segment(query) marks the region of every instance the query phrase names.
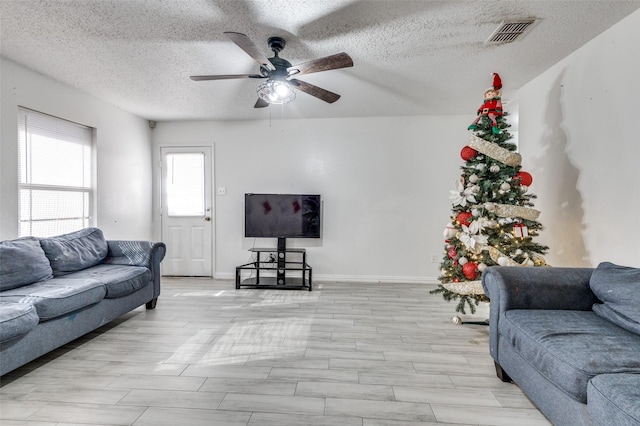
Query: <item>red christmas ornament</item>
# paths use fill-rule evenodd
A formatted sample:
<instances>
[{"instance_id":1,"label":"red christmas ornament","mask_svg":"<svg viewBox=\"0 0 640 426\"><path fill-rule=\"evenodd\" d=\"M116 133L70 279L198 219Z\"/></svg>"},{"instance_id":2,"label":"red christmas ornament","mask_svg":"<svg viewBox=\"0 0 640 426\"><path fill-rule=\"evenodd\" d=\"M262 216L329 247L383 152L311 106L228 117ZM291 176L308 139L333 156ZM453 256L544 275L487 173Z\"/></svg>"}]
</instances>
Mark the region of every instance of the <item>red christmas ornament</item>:
<instances>
[{"instance_id":1,"label":"red christmas ornament","mask_svg":"<svg viewBox=\"0 0 640 426\"><path fill-rule=\"evenodd\" d=\"M460 153L461 158L465 161L468 161L476 156L478 153L476 150L468 146L464 146L466 147L463 147Z\"/></svg>"},{"instance_id":2,"label":"red christmas ornament","mask_svg":"<svg viewBox=\"0 0 640 426\"><path fill-rule=\"evenodd\" d=\"M528 172L522 171L521 171L516 174L516 180L520 179L520 184L525 186L529 186L531 185L533 180L532 176Z\"/></svg>"},{"instance_id":3,"label":"red christmas ornament","mask_svg":"<svg viewBox=\"0 0 640 426\"><path fill-rule=\"evenodd\" d=\"M472 213L468 212L461 212L457 215L456 219L461 225L468 226L470 225L470 220L473 216Z\"/></svg>"},{"instance_id":4,"label":"red christmas ornament","mask_svg":"<svg viewBox=\"0 0 640 426\"><path fill-rule=\"evenodd\" d=\"M455 259L457 255L457 250L456 252L455 247L451 247L448 251L448 257L451 259Z\"/></svg>"},{"instance_id":5,"label":"red christmas ornament","mask_svg":"<svg viewBox=\"0 0 640 426\"><path fill-rule=\"evenodd\" d=\"M477 278L478 272L478 264L475 262L467 262L462 268L464 274L467 279L473 280Z\"/></svg>"}]
</instances>

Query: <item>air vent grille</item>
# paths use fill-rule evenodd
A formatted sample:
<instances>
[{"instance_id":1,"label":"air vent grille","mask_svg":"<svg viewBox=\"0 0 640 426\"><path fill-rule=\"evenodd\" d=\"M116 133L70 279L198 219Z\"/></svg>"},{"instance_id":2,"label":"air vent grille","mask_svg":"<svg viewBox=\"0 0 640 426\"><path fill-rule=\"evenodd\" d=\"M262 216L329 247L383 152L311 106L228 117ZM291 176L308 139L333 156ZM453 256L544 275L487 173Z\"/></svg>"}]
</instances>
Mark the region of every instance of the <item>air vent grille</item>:
<instances>
[{"instance_id":1,"label":"air vent grille","mask_svg":"<svg viewBox=\"0 0 640 426\"><path fill-rule=\"evenodd\" d=\"M524 19L526 20L510 21L506 21L502 22L485 43L488 44L494 44L509 43L515 41L531 27L535 21L535 19Z\"/></svg>"}]
</instances>

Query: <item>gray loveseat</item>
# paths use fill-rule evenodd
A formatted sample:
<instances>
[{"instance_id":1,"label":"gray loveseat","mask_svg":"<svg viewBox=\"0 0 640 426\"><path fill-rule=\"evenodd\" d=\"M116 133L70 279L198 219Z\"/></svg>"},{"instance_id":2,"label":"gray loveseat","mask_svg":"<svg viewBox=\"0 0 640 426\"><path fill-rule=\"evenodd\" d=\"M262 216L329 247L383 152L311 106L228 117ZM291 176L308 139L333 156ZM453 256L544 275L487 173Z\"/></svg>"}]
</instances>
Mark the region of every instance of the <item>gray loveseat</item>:
<instances>
[{"instance_id":1,"label":"gray loveseat","mask_svg":"<svg viewBox=\"0 0 640 426\"><path fill-rule=\"evenodd\" d=\"M640 274L640 269L602 263L596 268L492 267L483 272L482 286L490 299L490 353L495 362L498 377L504 381L514 381L555 425L573 425L640 426Z\"/></svg>"},{"instance_id":2,"label":"gray loveseat","mask_svg":"<svg viewBox=\"0 0 640 426\"><path fill-rule=\"evenodd\" d=\"M28 237L0 242L0 376L5 374L81 336L144 304L148 309L154 309L160 292L160 264L167 248L160 242L134 241L106 241L101 230L96 228L87 228L80 231L51 238Z\"/></svg>"}]
</instances>

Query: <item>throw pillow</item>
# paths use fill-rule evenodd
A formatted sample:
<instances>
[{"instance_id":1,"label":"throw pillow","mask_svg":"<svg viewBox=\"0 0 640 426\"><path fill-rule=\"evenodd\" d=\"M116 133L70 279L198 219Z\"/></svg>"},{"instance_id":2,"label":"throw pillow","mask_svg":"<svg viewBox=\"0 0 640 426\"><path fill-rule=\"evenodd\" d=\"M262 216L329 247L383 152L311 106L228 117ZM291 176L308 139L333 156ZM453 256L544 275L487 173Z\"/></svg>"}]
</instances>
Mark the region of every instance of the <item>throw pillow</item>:
<instances>
[{"instance_id":1,"label":"throw pillow","mask_svg":"<svg viewBox=\"0 0 640 426\"><path fill-rule=\"evenodd\" d=\"M602 262L594 271L590 280L590 287L594 293L603 303L594 305L593 309L596 314L627 330L640 334L640 311L637 307L637 298L640 293L640 268L621 266L608 262Z\"/></svg>"},{"instance_id":2,"label":"throw pillow","mask_svg":"<svg viewBox=\"0 0 640 426\"><path fill-rule=\"evenodd\" d=\"M97 228L86 228L79 231L59 236L43 239L40 242L44 251L50 262L52 267L54 276L59 276L91 267L102 262L107 255L108 251L108 245L101 230Z\"/></svg>"},{"instance_id":3,"label":"throw pillow","mask_svg":"<svg viewBox=\"0 0 640 426\"><path fill-rule=\"evenodd\" d=\"M17 239L4 241L0 242L0 291L9 290L40 281L46 280L52 277L52 269L38 239L33 237L24 237Z\"/></svg>"}]
</instances>

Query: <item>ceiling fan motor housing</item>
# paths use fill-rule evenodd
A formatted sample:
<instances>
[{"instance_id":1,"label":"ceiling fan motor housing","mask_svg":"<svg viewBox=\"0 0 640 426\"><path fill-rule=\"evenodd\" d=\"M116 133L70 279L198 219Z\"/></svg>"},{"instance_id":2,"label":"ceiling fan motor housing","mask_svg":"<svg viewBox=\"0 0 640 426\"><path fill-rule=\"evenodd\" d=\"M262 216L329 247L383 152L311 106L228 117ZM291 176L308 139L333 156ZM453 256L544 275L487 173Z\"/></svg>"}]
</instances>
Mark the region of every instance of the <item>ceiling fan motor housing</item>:
<instances>
[{"instance_id":1,"label":"ceiling fan motor housing","mask_svg":"<svg viewBox=\"0 0 640 426\"><path fill-rule=\"evenodd\" d=\"M271 50L276 54L283 50L286 44L285 40L283 38L279 37L270 37L268 40L268 44Z\"/></svg>"},{"instance_id":2,"label":"ceiling fan motor housing","mask_svg":"<svg viewBox=\"0 0 640 426\"><path fill-rule=\"evenodd\" d=\"M285 80L289 75L287 68L292 66L290 62L278 56L278 53L284 48L286 44L285 40L279 37L269 37L268 42L270 49L274 52L274 56L268 59L275 68L275 70L270 70L262 66L260 70L265 77L278 80Z\"/></svg>"},{"instance_id":3,"label":"ceiling fan motor housing","mask_svg":"<svg viewBox=\"0 0 640 426\"><path fill-rule=\"evenodd\" d=\"M292 66L290 62L277 56L271 57L273 58L268 58L275 68L275 70L269 70L264 67L261 67L261 73L267 77L274 79L279 79L283 80L289 77L288 68Z\"/></svg>"}]
</instances>

